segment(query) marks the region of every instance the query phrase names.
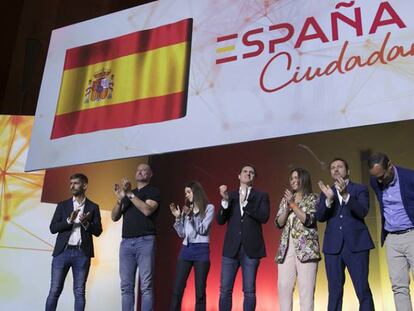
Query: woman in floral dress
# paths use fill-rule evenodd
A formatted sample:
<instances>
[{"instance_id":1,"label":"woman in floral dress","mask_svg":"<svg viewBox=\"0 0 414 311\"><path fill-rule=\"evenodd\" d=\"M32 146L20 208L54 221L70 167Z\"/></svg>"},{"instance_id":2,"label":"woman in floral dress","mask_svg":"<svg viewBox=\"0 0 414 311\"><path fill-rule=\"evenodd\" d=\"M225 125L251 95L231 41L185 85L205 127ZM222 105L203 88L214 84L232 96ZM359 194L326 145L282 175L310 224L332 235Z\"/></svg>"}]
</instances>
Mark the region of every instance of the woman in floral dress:
<instances>
[{"instance_id":1,"label":"woman in floral dress","mask_svg":"<svg viewBox=\"0 0 414 311\"><path fill-rule=\"evenodd\" d=\"M318 200L318 196L312 192L311 179L308 171L301 168L296 168L291 171L289 179L290 189L286 189L283 197L280 203L278 212L275 221L276 226L283 230L277 255L275 259L278 265L278 288L280 308L281 311L291 311L293 308L293 293L297 278L298 284L301 311L314 310L314 294L318 262L320 258L319 244L317 228L315 216Z\"/></svg>"}]
</instances>

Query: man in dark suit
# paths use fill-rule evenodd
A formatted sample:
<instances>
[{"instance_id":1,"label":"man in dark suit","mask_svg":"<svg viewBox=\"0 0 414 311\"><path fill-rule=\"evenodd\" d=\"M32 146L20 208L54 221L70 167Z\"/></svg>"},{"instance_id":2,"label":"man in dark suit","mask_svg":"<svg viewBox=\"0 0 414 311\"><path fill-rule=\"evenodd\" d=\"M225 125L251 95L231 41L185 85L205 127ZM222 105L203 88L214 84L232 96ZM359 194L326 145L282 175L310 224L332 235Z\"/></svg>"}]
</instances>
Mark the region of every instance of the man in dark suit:
<instances>
[{"instance_id":1,"label":"man in dark suit","mask_svg":"<svg viewBox=\"0 0 414 311\"><path fill-rule=\"evenodd\" d=\"M62 202L58 203L50 225L50 230L52 234L58 233L53 253L52 268L51 285L48 297L46 303L46 311L56 310L59 297L63 289L65 278L70 268L72 268L73 278L73 288L75 300L74 307L75 311L85 310L85 288L90 266L90 260L94 255L93 242L92 235L99 236L102 231L101 219L98 205L86 198L85 194L88 184L88 178L83 174L78 173L70 176L70 190L72 194L72 198Z\"/></svg>"},{"instance_id":2,"label":"man in dark suit","mask_svg":"<svg viewBox=\"0 0 414 311\"><path fill-rule=\"evenodd\" d=\"M227 223L227 228L223 247L219 307L220 311L227 311L232 309L232 293L237 272L240 266L242 270L244 299L243 308L244 311L255 310L256 304L256 277L257 271L261 258L266 256L265 247L262 230L262 225L268 221L269 215L269 198L267 193L259 192L252 188L254 180L257 175L255 168L251 165L244 165L238 177L240 181L240 186L239 190L228 193L226 185L220 186L220 194L222 198L221 207L217 215L217 220L220 225Z\"/></svg>"},{"instance_id":3,"label":"man in dark suit","mask_svg":"<svg viewBox=\"0 0 414 311\"><path fill-rule=\"evenodd\" d=\"M359 310L369 311L374 310L374 306L371 292L368 281L369 263L369 250L375 247L363 218L368 214L369 206L368 188L364 185L354 183L349 180L349 167L345 160L336 157L330 164L330 173L334 182L332 186L326 185L320 180L318 184L322 192L316 216L318 221L327 222L324 238L323 249L329 291L328 311L342 310L343 288L345 280L345 266L347 268L352 280L360 305Z\"/></svg>"},{"instance_id":4,"label":"man in dark suit","mask_svg":"<svg viewBox=\"0 0 414 311\"><path fill-rule=\"evenodd\" d=\"M412 170L393 165L388 156L382 153L375 153L370 156L368 163L369 171L371 175L371 185L376 194L380 207L382 224L381 239L381 246L385 241L389 276L391 281L395 306L397 311L412 310L412 305L409 286L410 282L409 269L414 273L414 171Z\"/></svg>"}]
</instances>

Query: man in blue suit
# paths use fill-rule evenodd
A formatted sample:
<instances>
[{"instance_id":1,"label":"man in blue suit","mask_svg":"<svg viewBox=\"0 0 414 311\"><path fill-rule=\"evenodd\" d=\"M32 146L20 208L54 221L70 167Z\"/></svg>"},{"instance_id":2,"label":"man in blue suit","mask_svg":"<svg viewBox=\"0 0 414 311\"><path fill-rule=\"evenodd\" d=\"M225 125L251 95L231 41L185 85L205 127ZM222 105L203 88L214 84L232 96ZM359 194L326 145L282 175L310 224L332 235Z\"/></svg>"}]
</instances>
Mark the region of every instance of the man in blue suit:
<instances>
[{"instance_id":1,"label":"man in blue suit","mask_svg":"<svg viewBox=\"0 0 414 311\"><path fill-rule=\"evenodd\" d=\"M227 228L224 241L221 273L219 311L230 311L232 308L232 293L238 269L241 267L242 273L244 298L243 307L243 311L251 311L255 310L256 304L256 276L258 267L260 262L260 258L265 257L266 253L262 229L262 225L268 221L270 209L268 193L258 191L252 188L254 180L257 176L255 168L251 165L245 165L242 168L238 177L240 182L240 188L236 191L228 193L226 185L220 186L220 194L222 198L221 207L217 215L217 220L218 224L223 225L227 222Z\"/></svg>"},{"instance_id":2,"label":"man in blue suit","mask_svg":"<svg viewBox=\"0 0 414 311\"><path fill-rule=\"evenodd\" d=\"M380 153L376 153L371 155L368 161L368 165L371 176L371 185L376 194L380 207L382 223L381 242L382 246L385 241L389 275L394 295L394 302L397 311L412 310L412 306L409 285L410 281L409 270L414 274L414 171L393 165L387 155Z\"/></svg>"},{"instance_id":3,"label":"man in blue suit","mask_svg":"<svg viewBox=\"0 0 414 311\"><path fill-rule=\"evenodd\" d=\"M51 285L48 297L46 303L46 311L52 311L56 310L58 300L63 289L65 279L70 268L72 268L73 280L73 290L75 299L74 308L75 311L81 311L85 309L85 288L90 266L91 257L94 257L93 241L92 236L99 236L102 232L101 218L98 205L86 198L85 194L88 184L88 178L83 174L78 173L70 176L70 190L73 196L67 200L58 203L50 225L50 230L52 234L58 233L53 253L52 268Z\"/></svg>"},{"instance_id":4,"label":"man in blue suit","mask_svg":"<svg viewBox=\"0 0 414 311\"><path fill-rule=\"evenodd\" d=\"M369 311L374 310L374 306L371 292L368 281L369 263L369 250L375 247L363 218L368 214L369 206L368 188L364 185L354 183L349 180L349 168L347 162L340 158L335 158L330 164L330 173L334 182L332 186L326 185L320 180L318 184L322 192L316 216L317 220L323 222L327 221L323 246L323 252L325 256L325 265L328 281L329 294L328 305L328 311L342 310L343 290L345 279L345 266L347 268L352 280L360 306L359 310Z\"/></svg>"}]
</instances>

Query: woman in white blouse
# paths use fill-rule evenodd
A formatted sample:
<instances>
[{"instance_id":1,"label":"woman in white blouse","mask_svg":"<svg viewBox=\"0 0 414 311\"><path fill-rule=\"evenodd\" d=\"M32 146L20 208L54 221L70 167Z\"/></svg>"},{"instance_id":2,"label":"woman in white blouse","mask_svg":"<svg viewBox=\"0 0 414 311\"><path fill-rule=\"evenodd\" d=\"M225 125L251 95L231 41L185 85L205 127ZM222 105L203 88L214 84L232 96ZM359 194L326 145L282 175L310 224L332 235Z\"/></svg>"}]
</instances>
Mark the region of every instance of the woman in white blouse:
<instances>
[{"instance_id":1,"label":"woman in white blouse","mask_svg":"<svg viewBox=\"0 0 414 311\"><path fill-rule=\"evenodd\" d=\"M210 227L214 214L214 206L209 203L202 185L198 181L193 181L185 184L185 203L182 209L174 203L170 203L170 210L175 219L174 227L179 237L183 239L182 247L178 259L176 270L176 277L173 292L171 310L181 310L181 304L186 282L192 267L194 267L194 272L196 295L195 311L206 311L206 283L210 265L209 232Z\"/></svg>"}]
</instances>

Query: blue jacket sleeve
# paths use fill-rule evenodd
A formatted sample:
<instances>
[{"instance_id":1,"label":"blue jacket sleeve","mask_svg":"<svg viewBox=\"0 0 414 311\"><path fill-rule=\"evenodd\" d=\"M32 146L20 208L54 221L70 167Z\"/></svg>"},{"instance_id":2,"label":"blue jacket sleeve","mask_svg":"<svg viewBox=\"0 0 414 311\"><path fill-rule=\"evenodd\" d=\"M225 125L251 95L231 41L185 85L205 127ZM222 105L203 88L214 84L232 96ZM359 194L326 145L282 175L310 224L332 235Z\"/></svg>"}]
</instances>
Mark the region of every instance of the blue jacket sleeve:
<instances>
[{"instance_id":1,"label":"blue jacket sleeve","mask_svg":"<svg viewBox=\"0 0 414 311\"><path fill-rule=\"evenodd\" d=\"M368 189L365 185L361 185L353 194L350 194L350 197L348 202L346 205L354 216L362 220L365 218L369 211L369 196Z\"/></svg>"}]
</instances>

